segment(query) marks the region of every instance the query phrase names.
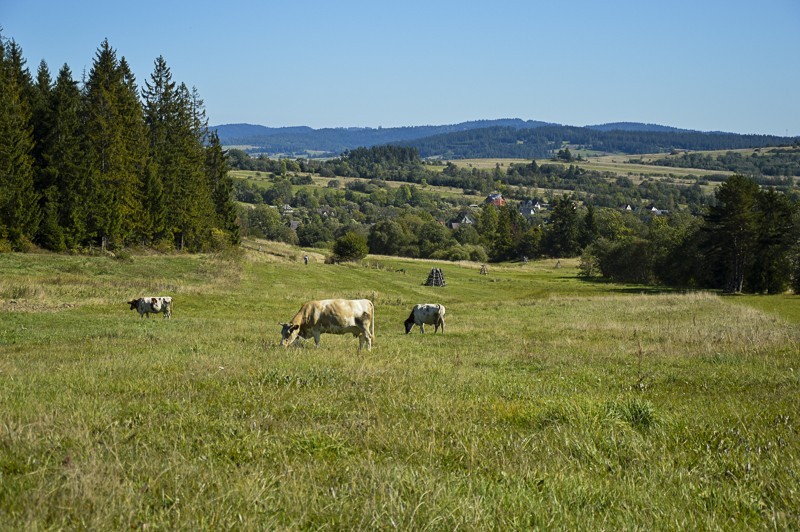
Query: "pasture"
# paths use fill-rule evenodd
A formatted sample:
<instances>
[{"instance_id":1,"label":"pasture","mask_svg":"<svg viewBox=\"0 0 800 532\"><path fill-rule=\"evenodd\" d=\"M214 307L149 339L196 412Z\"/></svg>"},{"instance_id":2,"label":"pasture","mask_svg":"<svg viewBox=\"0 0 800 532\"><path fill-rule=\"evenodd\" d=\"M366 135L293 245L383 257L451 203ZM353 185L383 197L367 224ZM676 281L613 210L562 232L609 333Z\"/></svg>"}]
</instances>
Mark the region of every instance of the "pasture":
<instances>
[{"instance_id":1,"label":"pasture","mask_svg":"<svg viewBox=\"0 0 800 532\"><path fill-rule=\"evenodd\" d=\"M800 297L729 298L707 293L658 292L647 288L581 281L574 261L489 265L489 275L478 275L480 266L371 256L361 264L326 265L317 257L305 267L300 249L259 241L240 253L217 256L165 255L108 257L0 254L0 521L5 529L392 529L439 530L620 529L797 529L800 525ZM374 299L376 343L372 351L358 354L354 337L322 335L321 347L278 348L280 326L307 300L327 297ZM414 303L441 303L447 306L446 334L404 334L403 323ZM173 296L172 320L142 319L124 302L143 295ZM442 267L447 287L421 286L432 266Z\"/></svg>"}]
</instances>

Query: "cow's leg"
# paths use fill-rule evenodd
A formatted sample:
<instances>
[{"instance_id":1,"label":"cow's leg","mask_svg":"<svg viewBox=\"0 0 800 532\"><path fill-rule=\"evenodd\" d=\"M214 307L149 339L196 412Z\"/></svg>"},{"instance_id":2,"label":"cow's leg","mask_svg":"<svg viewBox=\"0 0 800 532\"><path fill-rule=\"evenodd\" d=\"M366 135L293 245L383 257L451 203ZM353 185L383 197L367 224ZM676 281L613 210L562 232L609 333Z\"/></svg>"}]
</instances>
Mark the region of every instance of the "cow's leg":
<instances>
[{"instance_id":1,"label":"cow's leg","mask_svg":"<svg viewBox=\"0 0 800 532\"><path fill-rule=\"evenodd\" d=\"M424 333L424 323L420 323L420 329L421 333L425 334Z\"/></svg>"},{"instance_id":2,"label":"cow's leg","mask_svg":"<svg viewBox=\"0 0 800 532\"><path fill-rule=\"evenodd\" d=\"M362 330L359 336L359 351L361 351L365 342L367 346L367 350L371 351L372 341L373 340L370 334L368 327Z\"/></svg>"},{"instance_id":3,"label":"cow's leg","mask_svg":"<svg viewBox=\"0 0 800 532\"><path fill-rule=\"evenodd\" d=\"M315 344L316 348L319 348L320 340L320 332L315 330L314 332L313 330L313 335L315 340Z\"/></svg>"}]
</instances>

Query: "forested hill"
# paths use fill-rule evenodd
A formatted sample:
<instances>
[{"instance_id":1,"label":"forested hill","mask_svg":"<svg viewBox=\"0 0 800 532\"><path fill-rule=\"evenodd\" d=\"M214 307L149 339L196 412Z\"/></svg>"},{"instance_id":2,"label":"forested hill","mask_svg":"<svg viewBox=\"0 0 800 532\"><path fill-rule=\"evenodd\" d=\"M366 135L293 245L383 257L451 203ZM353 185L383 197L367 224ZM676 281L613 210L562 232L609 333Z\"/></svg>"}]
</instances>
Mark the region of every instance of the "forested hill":
<instances>
[{"instance_id":1,"label":"forested hill","mask_svg":"<svg viewBox=\"0 0 800 532\"><path fill-rule=\"evenodd\" d=\"M583 127L565 126L538 121L515 119L500 119L465 122L451 125L386 128L337 128L315 129L306 126L273 128L247 124L234 124L215 126L223 146L250 146L246 151L291 157L302 156L337 156L344 152L355 148L389 144L416 147L422 157L440 157L449 159L509 157L520 158L543 158L551 156L565 145L575 146L601 152L636 154L663 152L674 150L718 150L787 145L795 143L796 138L687 130L653 124L622 122Z\"/></svg>"},{"instance_id":2,"label":"forested hill","mask_svg":"<svg viewBox=\"0 0 800 532\"><path fill-rule=\"evenodd\" d=\"M331 155L338 155L347 150L356 148L410 141L422 138L490 127L506 127L514 130L535 128L553 124L538 121L515 119L500 119L496 120L480 120L448 125L438 125L380 128L357 127L312 129L306 126L273 128L248 124L231 124L214 126L223 145L230 146L254 146L252 150L269 154L302 155L321 152Z\"/></svg>"},{"instance_id":3,"label":"forested hill","mask_svg":"<svg viewBox=\"0 0 800 532\"><path fill-rule=\"evenodd\" d=\"M719 150L787 145L797 142L797 138L762 135L744 135L729 133L708 133L693 131L681 131L625 130L621 129L599 130L592 127L543 126L538 128L523 130L505 127L495 127L440 135L397 144L417 148L422 157L439 157L447 159L473 158L544 158L552 156L565 145L595 151L613 153L636 154L667 152L674 150Z\"/></svg>"}]
</instances>

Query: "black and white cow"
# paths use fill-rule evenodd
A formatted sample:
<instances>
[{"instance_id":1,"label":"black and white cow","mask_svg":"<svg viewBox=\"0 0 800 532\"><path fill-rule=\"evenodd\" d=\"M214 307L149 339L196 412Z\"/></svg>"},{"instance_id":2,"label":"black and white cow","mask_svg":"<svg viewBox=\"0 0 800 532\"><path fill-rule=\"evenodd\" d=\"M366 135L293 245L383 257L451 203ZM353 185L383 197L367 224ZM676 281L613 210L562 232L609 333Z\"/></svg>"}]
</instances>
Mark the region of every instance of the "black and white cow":
<instances>
[{"instance_id":1,"label":"black and white cow","mask_svg":"<svg viewBox=\"0 0 800 532\"><path fill-rule=\"evenodd\" d=\"M127 302L130 306L130 310L136 310L140 313L140 319L146 315L149 320L149 313L164 313L163 319L171 318L172 302L172 297L168 296L159 296L157 297L141 297Z\"/></svg>"},{"instance_id":2,"label":"black and white cow","mask_svg":"<svg viewBox=\"0 0 800 532\"><path fill-rule=\"evenodd\" d=\"M414 325L419 325L421 333L424 333L424 324L434 325L435 328L434 333L436 333L441 325L442 333L444 333L444 324L445 306L438 304L418 304L413 307L410 315L405 321L405 330L406 334L410 333Z\"/></svg>"}]
</instances>

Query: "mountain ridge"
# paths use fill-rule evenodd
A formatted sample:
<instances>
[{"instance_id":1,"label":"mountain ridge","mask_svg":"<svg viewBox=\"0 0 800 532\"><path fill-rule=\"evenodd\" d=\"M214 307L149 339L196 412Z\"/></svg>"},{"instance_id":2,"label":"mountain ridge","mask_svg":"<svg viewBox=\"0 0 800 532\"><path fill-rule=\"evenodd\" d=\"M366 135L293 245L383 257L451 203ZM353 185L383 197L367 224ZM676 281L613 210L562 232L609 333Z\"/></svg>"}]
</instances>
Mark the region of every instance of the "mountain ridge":
<instances>
[{"instance_id":1,"label":"mountain ridge","mask_svg":"<svg viewBox=\"0 0 800 532\"><path fill-rule=\"evenodd\" d=\"M250 124L225 124L214 126L223 146L241 147L252 154L289 157L336 156L354 148L391 144L417 147L423 157L545 157L562 145L577 144L591 150L627 153L648 153L647 149L731 149L743 147L761 147L793 142L797 138L689 130L656 124L633 122L616 122L578 127L516 118L468 121L455 124L390 127L351 127L315 129L307 126L272 127Z\"/></svg>"}]
</instances>

